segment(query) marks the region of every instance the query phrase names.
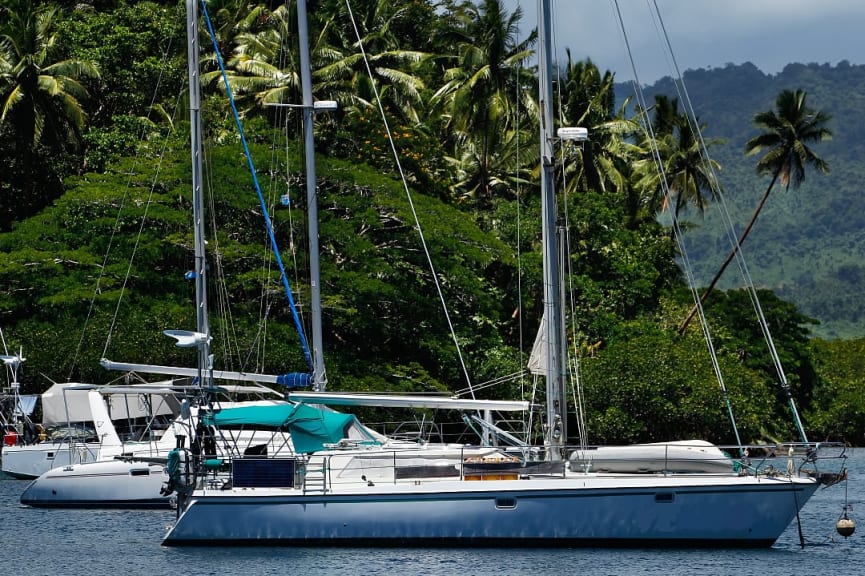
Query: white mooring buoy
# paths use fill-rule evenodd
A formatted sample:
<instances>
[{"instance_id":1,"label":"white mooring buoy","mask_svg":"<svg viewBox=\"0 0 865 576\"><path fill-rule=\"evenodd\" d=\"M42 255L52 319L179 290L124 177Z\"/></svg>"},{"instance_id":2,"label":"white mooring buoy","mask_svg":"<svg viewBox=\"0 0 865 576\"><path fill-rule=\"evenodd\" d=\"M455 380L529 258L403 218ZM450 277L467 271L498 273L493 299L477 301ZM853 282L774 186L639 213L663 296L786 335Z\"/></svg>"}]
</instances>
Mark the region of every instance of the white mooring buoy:
<instances>
[{"instance_id":1,"label":"white mooring buoy","mask_svg":"<svg viewBox=\"0 0 865 576\"><path fill-rule=\"evenodd\" d=\"M854 521L848 518L845 514L842 518L837 521L836 526L836 530L838 534L845 538L851 536L855 531L855 525Z\"/></svg>"}]
</instances>

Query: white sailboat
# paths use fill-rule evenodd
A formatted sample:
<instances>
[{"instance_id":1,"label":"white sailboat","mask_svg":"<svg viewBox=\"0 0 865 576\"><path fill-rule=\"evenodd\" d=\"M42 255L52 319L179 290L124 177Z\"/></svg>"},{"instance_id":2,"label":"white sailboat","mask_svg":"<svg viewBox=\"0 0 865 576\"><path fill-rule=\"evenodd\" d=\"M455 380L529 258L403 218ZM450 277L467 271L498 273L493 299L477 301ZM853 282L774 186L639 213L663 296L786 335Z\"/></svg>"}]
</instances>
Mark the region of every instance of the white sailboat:
<instances>
[{"instance_id":1,"label":"white sailboat","mask_svg":"<svg viewBox=\"0 0 865 576\"><path fill-rule=\"evenodd\" d=\"M168 456L177 447L179 438L194 440L197 409L191 406L187 414L181 399L190 393L189 387L176 387L167 382L162 386L157 385L129 386L90 386L85 391L97 417L98 426L105 431L91 446L74 441L64 448L72 453L65 462L62 455L50 459L50 467L28 484L19 499L22 504L33 507L54 508L168 508L173 502L171 492L163 489L168 482ZM156 436L135 440L119 437L105 408L113 404L128 407L130 397L133 401L148 398L147 402L155 406L172 406L171 419L164 413ZM225 386L220 389L225 395L243 400L220 402L225 407L283 404L282 395L271 389L261 386ZM231 434L229 446L241 452L252 447L279 441L273 434L257 434L253 431ZM35 443L27 455L30 462L39 462L40 450L52 450L50 441L45 447ZM225 442L214 442L215 456L223 455Z\"/></svg>"},{"instance_id":2,"label":"white sailboat","mask_svg":"<svg viewBox=\"0 0 865 576\"><path fill-rule=\"evenodd\" d=\"M171 420L179 413L179 402L171 398L151 395L153 385L120 387L87 385L74 383L59 383L53 385L40 396L42 420L38 427L31 421L24 422L25 434L19 434L19 442L3 448L2 471L12 477L33 480L54 467L98 461L130 452L157 439Z\"/></svg>"},{"instance_id":3,"label":"white sailboat","mask_svg":"<svg viewBox=\"0 0 865 576\"><path fill-rule=\"evenodd\" d=\"M824 480L810 460L809 467L791 465L787 474L779 471L733 470L726 455L709 470L677 469L669 455L699 452L707 467L720 452L703 444L652 445L611 455L611 461L639 454L644 461L666 454L665 464L651 470L621 471L592 469L582 455L571 459L565 445L565 367L555 228L556 214L552 172L553 152L549 0L539 0L541 125L540 130L544 232L545 334L548 432L544 447L487 448L479 453L462 446L401 447L346 436L337 441L321 439L289 458L238 459L223 476L206 476L194 458L190 459L189 491L178 507L178 517L164 538L164 545L422 545L649 545L770 546L787 527ZM311 204L315 199L314 165L309 164L312 154L312 102L304 0L298 0L303 104ZM288 395L291 400L308 404L361 405L383 403L383 399L318 391ZM316 379L324 375L320 344L316 346ZM413 405L411 401L389 398L389 405ZM460 408L460 403L444 399L436 402ZM221 412L214 423L231 416L230 411ZM312 280L317 287L317 260Z\"/></svg>"},{"instance_id":4,"label":"white sailboat","mask_svg":"<svg viewBox=\"0 0 865 576\"><path fill-rule=\"evenodd\" d=\"M0 329L0 337L3 341L4 354L0 358L11 375L11 380L0 394L0 436L2 440L0 470L10 477L23 479L34 478L50 468L56 462L70 462L93 456L101 447L94 428L94 418L89 408L87 400L82 394L71 390L81 385L73 383L55 384L40 396L32 395L22 395L19 377L21 366L25 360L21 351L17 354L7 354L5 339ZM32 418L40 399L43 417L40 423L35 423ZM76 426L70 426L69 422L75 422Z\"/></svg>"},{"instance_id":5,"label":"white sailboat","mask_svg":"<svg viewBox=\"0 0 865 576\"><path fill-rule=\"evenodd\" d=\"M5 434L2 455L2 472L11 477L21 479L34 479L54 468L111 459L118 456L131 454L145 448L152 451L171 422L179 414L180 402L173 397L164 395L165 385L99 386L75 383L55 383L40 395L21 395L18 375L23 356L20 352L15 355L4 355L0 358L11 370L13 378L7 393L4 389L3 401L10 400L10 418L2 417ZM42 416L38 424L32 418L38 403Z\"/></svg>"}]
</instances>

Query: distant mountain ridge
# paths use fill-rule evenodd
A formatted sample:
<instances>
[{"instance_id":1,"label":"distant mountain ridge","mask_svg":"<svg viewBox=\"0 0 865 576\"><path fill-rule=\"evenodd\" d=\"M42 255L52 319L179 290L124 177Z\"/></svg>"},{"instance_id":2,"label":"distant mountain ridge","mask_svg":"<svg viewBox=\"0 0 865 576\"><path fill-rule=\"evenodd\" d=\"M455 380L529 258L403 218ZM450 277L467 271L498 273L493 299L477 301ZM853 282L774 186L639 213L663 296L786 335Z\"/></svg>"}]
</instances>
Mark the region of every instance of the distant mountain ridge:
<instances>
[{"instance_id":1,"label":"distant mountain ridge","mask_svg":"<svg viewBox=\"0 0 865 576\"><path fill-rule=\"evenodd\" d=\"M766 74L750 63L684 72L684 85L700 122L706 125L704 137L724 139L724 143L710 148L710 155L721 164L720 178L737 235L741 232L771 179L757 176L755 169L759 156L744 156L744 143L758 132L751 121L757 112L774 109L776 96L782 89L803 89L807 94L807 105L829 114L833 140L814 144L812 150L830 164L830 174L823 175L808 168L801 188L787 191L777 183L743 249L750 275L757 286L772 289L777 295L796 304L801 312L820 321L812 330L813 335L828 339L865 337L865 306L861 303L865 287L865 199L862 176L865 165L865 66L842 62L837 65L790 64L777 74ZM698 285L706 286L731 248L721 214L715 205L710 207L703 218L693 212L685 218L692 224L686 235L686 246ZM642 89L648 103L656 92L679 98L673 79L668 77ZM722 279L721 288L741 287L745 282L734 264L730 266ZM631 83L616 85L620 100L634 92Z\"/></svg>"}]
</instances>

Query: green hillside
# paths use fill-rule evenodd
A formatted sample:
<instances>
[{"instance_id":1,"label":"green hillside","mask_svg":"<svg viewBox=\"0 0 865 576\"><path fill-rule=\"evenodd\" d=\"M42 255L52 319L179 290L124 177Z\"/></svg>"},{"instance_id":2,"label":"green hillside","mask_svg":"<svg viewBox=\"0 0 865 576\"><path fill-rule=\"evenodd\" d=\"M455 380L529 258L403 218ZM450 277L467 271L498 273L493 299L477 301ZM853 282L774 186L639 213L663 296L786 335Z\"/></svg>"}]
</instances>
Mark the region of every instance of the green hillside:
<instances>
[{"instance_id":1,"label":"green hillside","mask_svg":"<svg viewBox=\"0 0 865 576\"><path fill-rule=\"evenodd\" d=\"M832 141L814 144L814 151L831 165L828 176L807 170L804 183L798 190L776 187L743 248L750 275L757 286L771 289L781 298L796 303L802 313L819 320L812 333L823 338L856 338L865 335L865 314L859 300L865 281L865 264L861 261L865 248L865 197L859 177L865 145L865 125L860 121L865 105L865 67L841 63L836 66L791 64L777 75L764 74L751 63L707 70L694 70L684 73L684 83L699 120L706 125L705 137L723 139L724 143L712 147L709 154L723 166L719 175L726 194L726 203L738 236L769 183L769 178L756 176L755 166L759 156L744 156L744 143L758 132L751 122L755 113L773 108L776 95L784 89L807 91L808 105L831 115ZM710 207L703 217L690 213L686 245L698 285L707 285L731 248L720 207ZM677 96L673 80L666 78L645 89L648 102L655 93ZM743 276L732 264L720 282L722 289L743 286ZM618 93L621 98L631 86L620 85Z\"/></svg>"}]
</instances>

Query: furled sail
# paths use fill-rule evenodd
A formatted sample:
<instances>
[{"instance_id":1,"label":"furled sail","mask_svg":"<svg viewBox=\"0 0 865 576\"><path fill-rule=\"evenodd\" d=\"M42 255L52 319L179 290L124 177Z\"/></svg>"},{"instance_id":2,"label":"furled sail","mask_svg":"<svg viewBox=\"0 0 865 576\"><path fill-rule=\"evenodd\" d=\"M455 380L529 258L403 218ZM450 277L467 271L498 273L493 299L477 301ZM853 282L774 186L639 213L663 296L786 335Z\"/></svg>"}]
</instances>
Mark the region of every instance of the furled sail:
<instances>
[{"instance_id":1,"label":"furled sail","mask_svg":"<svg viewBox=\"0 0 865 576\"><path fill-rule=\"evenodd\" d=\"M545 375L547 368L547 356L548 342L546 336L546 322L547 322L545 313L542 318L536 338L534 342L532 350L527 367L532 374L537 375Z\"/></svg>"}]
</instances>

